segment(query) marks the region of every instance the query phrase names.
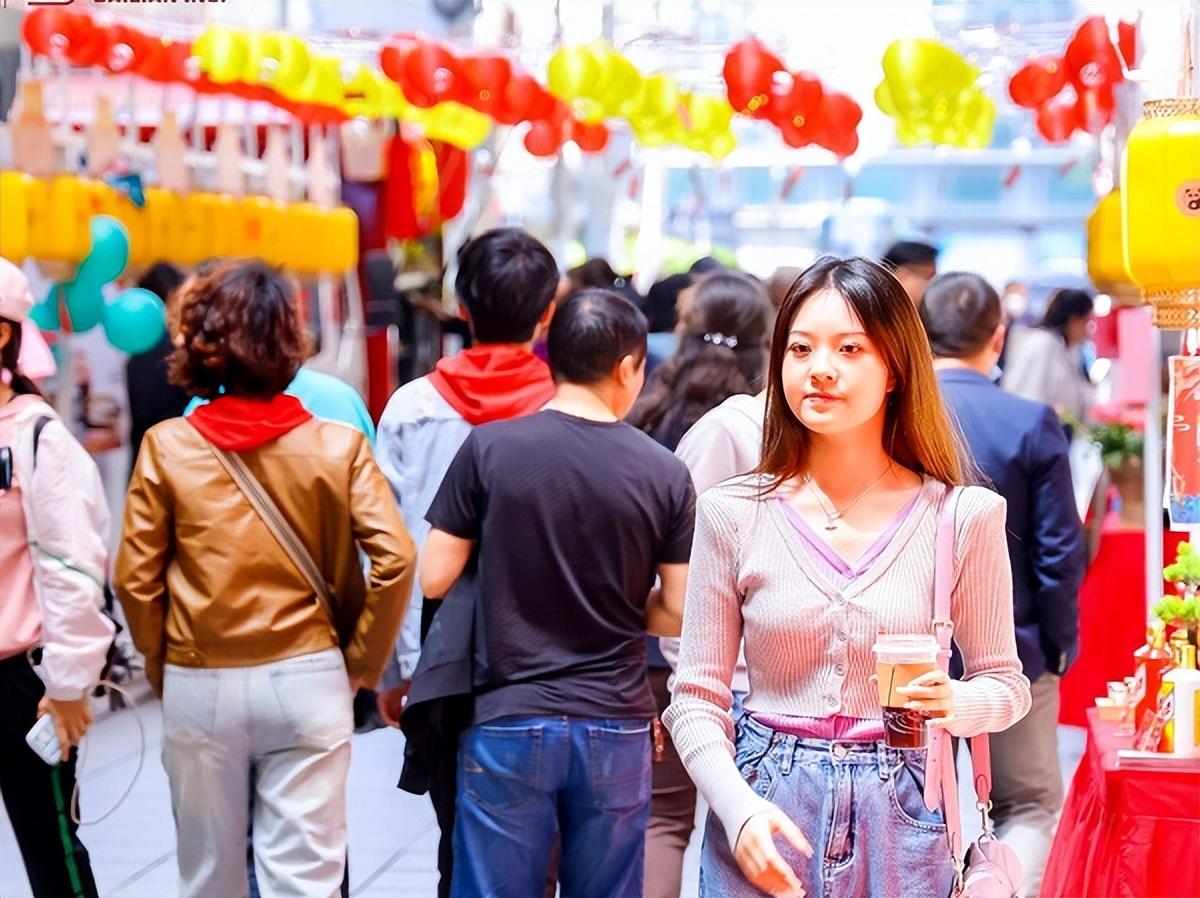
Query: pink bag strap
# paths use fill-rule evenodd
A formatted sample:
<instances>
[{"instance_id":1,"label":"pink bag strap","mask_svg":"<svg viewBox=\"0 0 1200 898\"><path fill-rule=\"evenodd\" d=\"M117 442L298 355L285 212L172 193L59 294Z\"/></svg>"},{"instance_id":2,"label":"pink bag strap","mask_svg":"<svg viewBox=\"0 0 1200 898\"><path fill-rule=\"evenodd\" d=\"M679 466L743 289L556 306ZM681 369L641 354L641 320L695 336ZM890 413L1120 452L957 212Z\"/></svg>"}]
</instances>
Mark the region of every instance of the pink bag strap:
<instances>
[{"instance_id":1,"label":"pink bag strap","mask_svg":"<svg viewBox=\"0 0 1200 898\"><path fill-rule=\"evenodd\" d=\"M954 628L951 611L955 566L955 536L956 514L959 492L955 486L945 490L937 510L935 553L933 629L939 645L939 667L944 672L949 673ZM940 806L944 809L951 851L957 862L963 850L961 821L952 740L943 727L931 727L926 773L925 804L930 811ZM981 811L988 807L991 784L990 754L987 733L969 739L975 790Z\"/></svg>"}]
</instances>

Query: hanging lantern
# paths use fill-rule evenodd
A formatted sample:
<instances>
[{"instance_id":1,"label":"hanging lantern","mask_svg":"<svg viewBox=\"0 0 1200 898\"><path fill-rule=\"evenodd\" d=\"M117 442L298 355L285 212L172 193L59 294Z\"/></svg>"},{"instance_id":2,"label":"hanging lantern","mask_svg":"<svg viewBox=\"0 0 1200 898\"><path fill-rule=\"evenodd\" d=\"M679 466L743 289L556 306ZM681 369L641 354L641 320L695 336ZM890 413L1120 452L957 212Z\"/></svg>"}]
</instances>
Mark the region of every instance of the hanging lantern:
<instances>
[{"instance_id":1,"label":"hanging lantern","mask_svg":"<svg viewBox=\"0 0 1200 898\"><path fill-rule=\"evenodd\" d=\"M1125 264L1121 212L1121 194L1119 190L1113 190L1098 201L1087 221L1087 265L1089 277L1098 289L1122 299L1132 299L1135 303L1140 302L1140 295L1133 283Z\"/></svg>"},{"instance_id":2,"label":"hanging lantern","mask_svg":"<svg viewBox=\"0 0 1200 898\"><path fill-rule=\"evenodd\" d=\"M1147 302L1154 307L1154 323L1163 328L1200 327L1200 97L1146 102L1144 116L1130 133L1122 164L1122 218L1126 267Z\"/></svg>"}]
</instances>

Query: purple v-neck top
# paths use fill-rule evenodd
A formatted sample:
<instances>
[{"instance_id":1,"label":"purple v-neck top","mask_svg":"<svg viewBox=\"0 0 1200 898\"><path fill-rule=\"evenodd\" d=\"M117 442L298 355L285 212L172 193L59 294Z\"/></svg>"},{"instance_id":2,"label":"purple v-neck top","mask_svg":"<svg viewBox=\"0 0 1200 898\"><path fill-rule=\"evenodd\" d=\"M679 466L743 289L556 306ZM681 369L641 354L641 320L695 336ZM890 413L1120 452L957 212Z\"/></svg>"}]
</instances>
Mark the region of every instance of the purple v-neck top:
<instances>
[{"instance_id":1,"label":"purple v-neck top","mask_svg":"<svg viewBox=\"0 0 1200 898\"><path fill-rule=\"evenodd\" d=\"M824 574L839 590L868 571L914 508L919 497L919 492L900 511L892 522L873 542L853 564L849 563L815 532L783 497L778 498L785 515L793 527L809 558L824 569ZM837 715L825 718L798 717L786 715L752 713L755 720L779 732L803 738L848 742L874 741L883 738L882 721L876 718L860 718Z\"/></svg>"}]
</instances>

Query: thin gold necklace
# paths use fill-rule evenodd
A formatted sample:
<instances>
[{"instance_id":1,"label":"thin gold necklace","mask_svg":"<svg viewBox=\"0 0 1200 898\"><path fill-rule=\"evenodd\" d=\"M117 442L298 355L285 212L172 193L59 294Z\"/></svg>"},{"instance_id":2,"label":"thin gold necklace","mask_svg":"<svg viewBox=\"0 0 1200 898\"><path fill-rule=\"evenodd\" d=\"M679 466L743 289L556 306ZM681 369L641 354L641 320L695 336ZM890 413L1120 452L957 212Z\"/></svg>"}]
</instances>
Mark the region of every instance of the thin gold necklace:
<instances>
[{"instance_id":1,"label":"thin gold necklace","mask_svg":"<svg viewBox=\"0 0 1200 898\"><path fill-rule=\"evenodd\" d=\"M821 492L810 475L806 479L806 485L813 494L826 518L824 528L827 532L837 530L837 522L868 493L883 480L893 467L890 462L886 469L849 503L840 510L833 506L831 502L828 508L821 497Z\"/></svg>"}]
</instances>

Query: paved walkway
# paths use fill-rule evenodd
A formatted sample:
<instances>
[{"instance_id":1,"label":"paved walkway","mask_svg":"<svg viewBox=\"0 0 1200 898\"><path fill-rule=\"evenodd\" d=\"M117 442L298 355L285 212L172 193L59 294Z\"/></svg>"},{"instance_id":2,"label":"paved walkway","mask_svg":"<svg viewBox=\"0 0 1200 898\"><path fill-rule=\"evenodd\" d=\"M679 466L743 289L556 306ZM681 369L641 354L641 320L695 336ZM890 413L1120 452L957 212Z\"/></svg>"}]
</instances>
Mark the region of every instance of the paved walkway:
<instances>
[{"instance_id":1,"label":"paved walkway","mask_svg":"<svg viewBox=\"0 0 1200 898\"><path fill-rule=\"evenodd\" d=\"M428 898L436 894L436 849L438 833L429 800L395 789L403 750L403 736L396 730L382 730L354 737L349 786L351 894L357 898ZM89 849L102 898L168 898L176 894L175 837L166 779L160 760L161 718L158 702L149 700L141 709L147 744L144 766L131 795L105 820L80 830ZM127 709L99 720L91 730L82 769L84 821L106 811L124 790L137 766L138 726L132 711ZM7 818L0 814L0 897L30 898L30 892ZM1083 749L1082 730L1060 727L1060 764L1068 784ZM685 861L684 894L695 895L699 838L694 838ZM963 813L967 838L977 835L978 819L975 813ZM968 776L960 776L964 809L973 805Z\"/></svg>"}]
</instances>

